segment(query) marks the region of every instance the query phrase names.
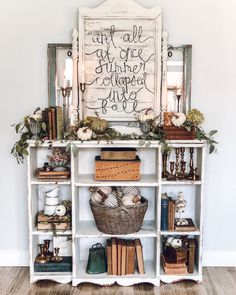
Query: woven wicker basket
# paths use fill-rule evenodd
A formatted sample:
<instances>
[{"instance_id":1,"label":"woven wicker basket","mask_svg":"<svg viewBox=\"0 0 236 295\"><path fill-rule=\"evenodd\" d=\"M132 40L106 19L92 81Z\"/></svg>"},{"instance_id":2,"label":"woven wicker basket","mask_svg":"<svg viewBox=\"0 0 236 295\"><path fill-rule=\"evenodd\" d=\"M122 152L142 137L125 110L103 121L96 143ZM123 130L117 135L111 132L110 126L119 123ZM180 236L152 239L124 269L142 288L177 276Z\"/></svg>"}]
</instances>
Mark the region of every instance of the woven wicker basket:
<instances>
[{"instance_id":1,"label":"woven wicker basket","mask_svg":"<svg viewBox=\"0 0 236 295\"><path fill-rule=\"evenodd\" d=\"M108 234L116 235L123 234L127 234L137 232L141 228L143 221L148 205L148 200L142 197L141 203L131 207L126 207L122 205L113 209L103 205L99 205L95 204L90 200L90 206L98 229L102 232Z\"/></svg>"}]
</instances>

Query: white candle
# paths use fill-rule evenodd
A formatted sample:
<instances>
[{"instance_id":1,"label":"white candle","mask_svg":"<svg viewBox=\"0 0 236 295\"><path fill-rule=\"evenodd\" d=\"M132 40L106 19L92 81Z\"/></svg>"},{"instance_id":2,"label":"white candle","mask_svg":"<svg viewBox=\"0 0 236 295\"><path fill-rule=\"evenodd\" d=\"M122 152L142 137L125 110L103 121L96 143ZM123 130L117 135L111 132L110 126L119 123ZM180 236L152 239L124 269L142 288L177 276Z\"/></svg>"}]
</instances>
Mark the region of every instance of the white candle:
<instances>
[{"instance_id":1,"label":"white candle","mask_svg":"<svg viewBox=\"0 0 236 295\"><path fill-rule=\"evenodd\" d=\"M181 96L182 92L182 89L181 88L177 88L177 90L176 95Z\"/></svg>"},{"instance_id":2,"label":"white candle","mask_svg":"<svg viewBox=\"0 0 236 295\"><path fill-rule=\"evenodd\" d=\"M85 77L84 74L85 76L84 71L84 64L82 64L81 67L81 83L84 84L85 82Z\"/></svg>"},{"instance_id":3,"label":"white candle","mask_svg":"<svg viewBox=\"0 0 236 295\"><path fill-rule=\"evenodd\" d=\"M67 86L66 73L66 72L64 69L63 76L63 88L65 89Z\"/></svg>"}]
</instances>

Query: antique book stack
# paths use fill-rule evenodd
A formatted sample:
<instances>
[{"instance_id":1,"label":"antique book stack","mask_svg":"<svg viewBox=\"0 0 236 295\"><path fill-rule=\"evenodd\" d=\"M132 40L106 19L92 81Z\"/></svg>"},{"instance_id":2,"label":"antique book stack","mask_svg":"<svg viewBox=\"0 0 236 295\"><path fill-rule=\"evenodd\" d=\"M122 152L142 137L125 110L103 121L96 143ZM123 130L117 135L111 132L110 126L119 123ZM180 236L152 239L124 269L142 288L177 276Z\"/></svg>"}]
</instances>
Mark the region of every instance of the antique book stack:
<instances>
[{"instance_id":1,"label":"antique book stack","mask_svg":"<svg viewBox=\"0 0 236 295\"><path fill-rule=\"evenodd\" d=\"M115 275L119 276L131 274L135 274L135 265L137 260L138 270L139 274L145 274L143 255L142 245L140 239L132 240L128 240L113 238L109 239L111 240L107 240L106 252L107 256L108 275Z\"/></svg>"},{"instance_id":2,"label":"antique book stack","mask_svg":"<svg viewBox=\"0 0 236 295\"><path fill-rule=\"evenodd\" d=\"M189 224L185 225L176 225L176 221L179 220L175 218L175 210L176 212L175 204L175 200L174 200L165 193L161 195L161 230L164 231L192 231L196 230L194 223L191 218L185 218Z\"/></svg>"},{"instance_id":3,"label":"antique book stack","mask_svg":"<svg viewBox=\"0 0 236 295\"><path fill-rule=\"evenodd\" d=\"M62 107L58 106L54 107L51 107L44 109L42 113L43 119L47 126L47 132L49 140L62 140L63 130L63 112Z\"/></svg>"},{"instance_id":4,"label":"antique book stack","mask_svg":"<svg viewBox=\"0 0 236 295\"><path fill-rule=\"evenodd\" d=\"M175 248L170 246L167 246L164 251L164 252L161 257L161 260L163 268L166 274L171 275L183 275L194 272L195 252L196 244L196 240L194 239L187 239L184 244L183 246Z\"/></svg>"},{"instance_id":5,"label":"antique book stack","mask_svg":"<svg viewBox=\"0 0 236 295\"><path fill-rule=\"evenodd\" d=\"M69 170L63 171L45 171L44 169L40 168L36 170L36 177L39 179L52 179L56 181L57 180L62 180L70 178L70 172Z\"/></svg>"},{"instance_id":6,"label":"antique book stack","mask_svg":"<svg viewBox=\"0 0 236 295\"><path fill-rule=\"evenodd\" d=\"M140 180L140 166L141 162L139 157L136 154L136 148L101 148L101 155L95 157L95 180L124 180L122 181L131 180Z\"/></svg>"},{"instance_id":7,"label":"antique book stack","mask_svg":"<svg viewBox=\"0 0 236 295\"><path fill-rule=\"evenodd\" d=\"M71 218L70 214L67 213L66 215L62 216L49 216L44 214L43 211L40 211L37 216L36 221L36 225L38 230L67 230L71 229Z\"/></svg>"}]
</instances>

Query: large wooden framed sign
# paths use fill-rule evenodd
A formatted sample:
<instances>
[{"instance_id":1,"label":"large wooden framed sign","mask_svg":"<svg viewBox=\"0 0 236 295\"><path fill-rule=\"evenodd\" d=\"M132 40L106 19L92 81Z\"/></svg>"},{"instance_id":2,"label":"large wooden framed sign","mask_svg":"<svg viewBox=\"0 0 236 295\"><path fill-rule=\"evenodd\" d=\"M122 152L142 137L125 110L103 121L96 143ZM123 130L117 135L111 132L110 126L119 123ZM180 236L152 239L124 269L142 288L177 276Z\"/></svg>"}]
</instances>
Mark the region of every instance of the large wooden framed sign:
<instances>
[{"instance_id":1,"label":"large wooden framed sign","mask_svg":"<svg viewBox=\"0 0 236 295\"><path fill-rule=\"evenodd\" d=\"M130 121L135 120L136 114L150 107L157 113L160 111L161 66L162 15L159 7L148 9L142 7L132 0L108 0L100 6L94 9L84 8L79 8L79 83L85 83L85 93L80 92L80 118L93 114L97 112L99 116L110 121Z\"/></svg>"}]
</instances>

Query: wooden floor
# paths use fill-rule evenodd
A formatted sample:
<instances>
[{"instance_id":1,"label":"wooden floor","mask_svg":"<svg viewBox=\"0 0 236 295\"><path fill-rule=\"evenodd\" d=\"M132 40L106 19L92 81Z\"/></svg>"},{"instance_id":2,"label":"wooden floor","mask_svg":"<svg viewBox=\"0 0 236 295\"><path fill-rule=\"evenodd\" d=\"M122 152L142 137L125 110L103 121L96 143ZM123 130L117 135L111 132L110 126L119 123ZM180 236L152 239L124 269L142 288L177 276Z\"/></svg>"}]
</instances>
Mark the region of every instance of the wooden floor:
<instances>
[{"instance_id":1,"label":"wooden floor","mask_svg":"<svg viewBox=\"0 0 236 295\"><path fill-rule=\"evenodd\" d=\"M197 284L190 281L181 282L173 284L162 284L161 287L154 287L150 284L141 284L130 287L121 287L117 285L114 285L110 287L102 287L90 284L82 284L76 287L73 287L69 284L64 285L55 283L50 281L41 281L34 284L29 284L29 269L26 267L0 267L0 295L12 294L25 295L67 295L71 294L90 295L145 295L191 295L236 295L236 268L204 268L204 280L202 284Z\"/></svg>"}]
</instances>

